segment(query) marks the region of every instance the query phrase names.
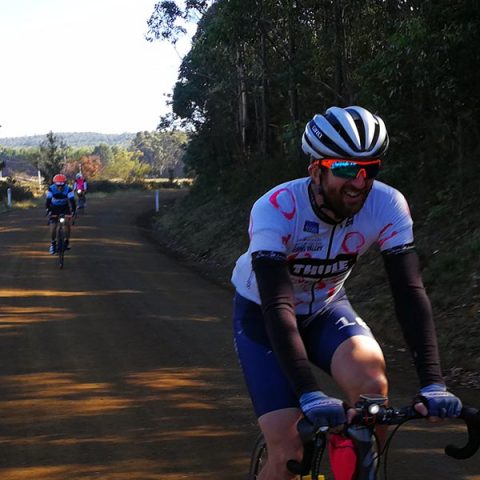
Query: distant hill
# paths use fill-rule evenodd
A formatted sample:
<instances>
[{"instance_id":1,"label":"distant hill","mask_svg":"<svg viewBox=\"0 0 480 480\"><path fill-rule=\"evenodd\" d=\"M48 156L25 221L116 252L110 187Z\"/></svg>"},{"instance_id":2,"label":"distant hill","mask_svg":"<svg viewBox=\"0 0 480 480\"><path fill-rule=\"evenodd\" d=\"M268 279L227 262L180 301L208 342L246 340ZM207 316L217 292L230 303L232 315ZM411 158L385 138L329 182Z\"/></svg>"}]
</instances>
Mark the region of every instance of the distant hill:
<instances>
[{"instance_id":1,"label":"distant hill","mask_svg":"<svg viewBox=\"0 0 480 480\"><path fill-rule=\"evenodd\" d=\"M56 133L55 131L55 135L62 137L68 146L77 147L94 147L102 143L112 146L114 145L127 147L137 133L106 134L91 132L78 132ZM44 135L39 135L19 137L10 137L0 138L0 146L14 148L18 148L37 147L40 143L46 139L46 134Z\"/></svg>"}]
</instances>

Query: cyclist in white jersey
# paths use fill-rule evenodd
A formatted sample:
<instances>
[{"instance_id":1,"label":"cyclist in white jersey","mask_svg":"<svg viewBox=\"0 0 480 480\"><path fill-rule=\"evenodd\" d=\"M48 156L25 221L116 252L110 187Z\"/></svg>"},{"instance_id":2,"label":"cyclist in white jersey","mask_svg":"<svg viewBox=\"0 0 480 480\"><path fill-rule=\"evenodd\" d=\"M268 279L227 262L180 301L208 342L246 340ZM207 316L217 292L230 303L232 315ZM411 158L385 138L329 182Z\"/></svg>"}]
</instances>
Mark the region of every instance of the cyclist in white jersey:
<instances>
[{"instance_id":1,"label":"cyclist in white jersey","mask_svg":"<svg viewBox=\"0 0 480 480\"><path fill-rule=\"evenodd\" d=\"M364 254L372 244L377 244L382 254L392 290L397 316L414 361L420 384L414 403L420 414L431 417L455 417L460 413L462 402L446 389L440 366L436 335L429 300L424 288L413 240L412 221L407 202L399 191L375 179L390 141L382 118L358 106L344 108L332 107L307 123L302 139L302 150L311 158L307 177L287 182L272 189L255 202L251 212L249 230L250 242L248 250L237 261L232 277L235 288L234 325L235 346L259 423L267 443L268 460L259 477L263 480L289 480L296 477L285 468L287 459L301 459L302 449L295 426L302 413L317 427L328 427L334 430L347 421L343 403L323 392L312 370L312 363L329 373L341 388L352 406L363 392L387 395L388 387L383 353L367 325L351 307L344 289L344 283L360 255ZM354 471L355 457L350 439L331 434L330 450L332 467L336 480L351 480Z\"/></svg>"}]
</instances>

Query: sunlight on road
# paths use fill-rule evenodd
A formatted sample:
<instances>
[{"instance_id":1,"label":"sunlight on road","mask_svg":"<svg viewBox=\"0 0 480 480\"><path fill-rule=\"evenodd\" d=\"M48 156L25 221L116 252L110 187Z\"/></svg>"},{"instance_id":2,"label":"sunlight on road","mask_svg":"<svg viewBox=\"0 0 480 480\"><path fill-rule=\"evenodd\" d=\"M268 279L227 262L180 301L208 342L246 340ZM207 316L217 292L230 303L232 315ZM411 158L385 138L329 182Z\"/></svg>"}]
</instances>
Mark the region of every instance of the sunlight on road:
<instances>
[{"instance_id":1,"label":"sunlight on road","mask_svg":"<svg viewBox=\"0 0 480 480\"><path fill-rule=\"evenodd\" d=\"M0 227L0 233L4 233L21 232L26 232L30 230L30 228L10 227Z\"/></svg>"},{"instance_id":2,"label":"sunlight on road","mask_svg":"<svg viewBox=\"0 0 480 480\"><path fill-rule=\"evenodd\" d=\"M43 257L48 258L51 256L48 252L48 248L49 244L45 242L32 247L28 248L24 245L14 246L7 246L5 249L4 254L18 257L31 258L41 258Z\"/></svg>"},{"instance_id":3,"label":"sunlight on road","mask_svg":"<svg viewBox=\"0 0 480 480\"><path fill-rule=\"evenodd\" d=\"M74 480L79 479L120 480L177 480L181 479L204 480L211 480L211 474L199 474L194 472L187 474L183 471L180 473L161 473L158 471L159 465L158 461L142 460L131 460L123 462L113 462L110 466L100 465L94 465L88 466L80 464L71 464L58 466L44 467L21 468L0 470L2 480Z\"/></svg>"},{"instance_id":4,"label":"sunlight on road","mask_svg":"<svg viewBox=\"0 0 480 480\"><path fill-rule=\"evenodd\" d=\"M111 290L77 291L44 290L13 289L0 289L0 298L7 298L9 297L13 298L20 297L66 297L99 296L103 296L121 294L133 294L144 293L138 290L129 290L125 289L119 290ZM0 305L0 315L2 312L2 308Z\"/></svg>"},{"instance_id":5,"label":"sunlight on road","mask_svg":"<svg viewBox=\"0 0 480 480\"><path fill-rule=\"evenodd\" d=\"M212 377L225 374L225 372L218 369L198 368L191 372L186 372L185 369L180 370L173 368L165 368L131 375L126 379L129 383L146 387L153 389L168 390L183 388L194 388L203 389L212 387Z\"/></svg>"},{"instance_id":6,"label":"sunlight on road","mask_svg":"<svg viewBox=\"0 0 480 480\"><path fill-rule=\"evenodd\" d=\"M212 447L216 450L243 436L242 428L234 425L230 428L214 423L210 417L219 407L206 392L224 392L224 382L232 375L226 370L214 368L158 368L98 382L88 380L97 375L87 370L73 373L45 372L1 376L0 383L4 394L0 403L3 420L3 431L0 437L0 451L15 449L28 455L28 461L0 469L0 479L5 480L80 480L86 478L117 480L176 480L181 477L196 480L210 480L208 453ZM49 452L53 449L61 450L68 459L69 452L90 452L86 463L50 463ZM188 457L190 449L204 451L200 459ZM246 470L246 456L239 469ZM164 428L160 428L154 420L157 416ZM185 413L184 417L177 415L180 407ZM145 417L145 411L152 414Z\"/></svg>"},{"instance_id":7,"label":"sunlight on road","mask_svg":"<svg viewBox=\"0 0 480 480\"><path fill-rule=\"evenodd\" d=\"M5 329L15 326L32 324L45 322L70 320L74 318L75 314L69 313L65 308L47 307L36 306L34 307L20 307L4 305L0 307L0 329Z\"/></svg>"},{"instance_id":8,"label":"sunlight on road","mask_svg":"<svg viewBox=\"0 0 480 480\"><path fill-rule=\"evenodd\" d=\"M103 238L97 238L89 241L90 245L94 244L98 244L108 246L116 246L124 248L127 247L127 248L132 247L144 248L144 244L140 242L128 241L122 238L121 239Z\"/></svg>"},{"instance_id":9,"label":"sunlight on road","mask_svg":"<svg viewBox=\"0 0 480 480\"><path fill-rule=\"evenodd\" d=\"M131 400L111 393L111 385L104 383L81 382L81 375L46 372L44 373L6 376L1 377L2 387L16 393L9 395L9 400L0 400L0 409L5 415L4 422L10 425L23 420L26 410L30 416L45 422L67 417L104 414L111 411L128 407L132 404Z\"/></svg>"},{"instance_id":10,"label":"sunlight on road","mask_svg":"<svg viewBox=\"0 0 480 480\"><path fill-rule=\"evenodd\" d=\"M18 375L1 376L2 389L11 392L0 401L0 410L5 416L4 422L13 423L20 421L26 412L45 421L50 421L61 417L104 414L110 411L133 407L135 406L135 395L131 392L137 392L140 387L144 392L140 403L155 401L171 404L184 409L199 410L208 410L217 409L219 405L212 405L210 397L205 396L206 388L211 392L217 390L222 391L223 387L222 379L229 377L225 371L208 368L195 368L189 372L174 368L164 368L128 375L119 382L123 386L120 392L117 382L91 382L86 379L92 376L88 371L76 373L43 372ZM191 429L183 432L183 435L204 436L212 435L211 429L203 431L203 427L199 430Z\"/></svg>"}]
</instances>

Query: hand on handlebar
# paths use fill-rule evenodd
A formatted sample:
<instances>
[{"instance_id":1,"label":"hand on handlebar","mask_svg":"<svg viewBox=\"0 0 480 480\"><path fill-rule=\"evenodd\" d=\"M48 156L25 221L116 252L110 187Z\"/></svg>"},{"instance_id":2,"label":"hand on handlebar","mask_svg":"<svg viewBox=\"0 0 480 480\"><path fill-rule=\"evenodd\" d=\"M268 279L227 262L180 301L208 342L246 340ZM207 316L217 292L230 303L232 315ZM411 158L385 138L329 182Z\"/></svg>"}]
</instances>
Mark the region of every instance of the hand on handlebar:
<instances>
[{"instance_id":1,"label":"hand on handlebar","mask_svg":"<svg viewBox=\"0 0 480 480\"><path fill-rule=\"evenodd\" d=\"M315 391L302 394L300 398L300 406L302 411L309 422L313 424L316 429L326 429L336 427L342 425L346 422L346 417L343 402L337 398L329 397L320 391Z\"/></svg>"},{"instance_id":2,"label":"hand on handlebar","mask_svg":"<svg viewBox=\"0 0 480 480\"><path fill-rule=\"evenodd\" d=\"M417 412L424 416L436 418L454 418L460 416L462 409L462 403L460 399L453 394L447 391L446 386L441 384L432 384L422 388L414 400L414 407Z\"/></svg>"}]
</instances>

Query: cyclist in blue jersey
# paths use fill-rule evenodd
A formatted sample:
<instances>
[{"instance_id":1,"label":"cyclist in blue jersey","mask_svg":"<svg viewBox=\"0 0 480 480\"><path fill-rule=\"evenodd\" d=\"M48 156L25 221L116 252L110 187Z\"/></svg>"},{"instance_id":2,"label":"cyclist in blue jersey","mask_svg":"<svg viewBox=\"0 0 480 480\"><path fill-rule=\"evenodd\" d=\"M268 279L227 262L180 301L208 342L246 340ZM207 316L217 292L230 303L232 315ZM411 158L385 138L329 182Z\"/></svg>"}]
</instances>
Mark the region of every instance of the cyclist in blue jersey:
<instances>
[{"instance_id":1,"label":"cyclist in blue jersey","mask_svg":"<svg viewBox=\"0 0 480 480\"><path fill-rule=\"evenodd\" d=\"M69 242L71 230L71 216L75 214L76 208L75 196L73 191L67 183L66 175L58 174L53 177L53 182L48 189L46 195L46 208L49 215L49 220L51 236L51 242L49 251L52 255L56 253L56 233L58 221L58 215L62 214L67 215L65 225L66 242L65 249L70 249Z\"/></svg>"},{"instance_id":2,"label":"cyclist in blue jersey","mask_svg":"<svg viewBox=\"0 0 480 480\"><path fill-rule=\"evenodd\" d=\"M406 200L399 191L375 179L389 144L389 138L383 120L362 107L353 106L345 108L332 107L308 121L302 139L302 148L310 160L307 177L287 182L272 189L256 201L251 212L249 231L249 248L237 261L231 278L236 290L233 315L235 346L258 421L267 443L268 460L259 477L263 480L289 480L296 477L285 468L287 459L301 459L302 447L295 426L302 414L316 426L336 430L347 421L343 403L322 390L312 369L312 363L330 374L342 390L352 406L363 392L387 395L388 386L383 353L365 321L353 310L345 291L344 284L358 258L375 243L380 249L393 294L396 313L413 358L420 385L414 404L420 414L431 417L454 417L459 415L462 405L460 400L446 389L440 365L436 334L429 300L422 281L418 257L415 251L411 217ZM331 463L337 480L351 479L356 465L351 440L332 433L330 445ZM352 451L337 462L338 452L348 450Z\"/></svg>"}]
</instances>

